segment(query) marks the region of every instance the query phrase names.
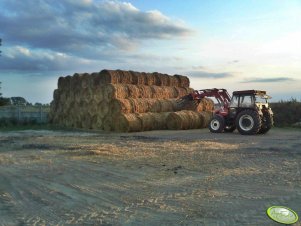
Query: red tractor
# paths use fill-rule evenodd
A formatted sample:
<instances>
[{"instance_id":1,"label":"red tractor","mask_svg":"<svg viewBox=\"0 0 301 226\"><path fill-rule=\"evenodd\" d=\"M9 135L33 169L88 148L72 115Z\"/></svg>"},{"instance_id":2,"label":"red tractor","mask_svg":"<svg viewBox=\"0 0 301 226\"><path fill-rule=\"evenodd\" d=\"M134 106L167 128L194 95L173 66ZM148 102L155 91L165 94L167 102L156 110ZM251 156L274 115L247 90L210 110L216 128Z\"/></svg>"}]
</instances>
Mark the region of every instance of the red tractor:
<instances>
[{"instance_id":1,"label":"red tractor","mask_svg":"<svg viewBox=\"0 0 301 226\"><path fill-rule=\"evenodd\" d=\"M271 97L267 95L265 91L254 90L236 91L233 92L232 99L226 89L220 89L214 88L212 89L196 90L192 93L182 97L180 102L182 106L188 101L193 101L197 103L204 97L211 97L215 98L219 106L217 110L215 110L212 120L209 124L209 130L214 133L229 132L233 132L236 128L240 134L246 135L250 135L267 133L273 125L273 113L267 102Z\"/></svg>"}]
</instances>

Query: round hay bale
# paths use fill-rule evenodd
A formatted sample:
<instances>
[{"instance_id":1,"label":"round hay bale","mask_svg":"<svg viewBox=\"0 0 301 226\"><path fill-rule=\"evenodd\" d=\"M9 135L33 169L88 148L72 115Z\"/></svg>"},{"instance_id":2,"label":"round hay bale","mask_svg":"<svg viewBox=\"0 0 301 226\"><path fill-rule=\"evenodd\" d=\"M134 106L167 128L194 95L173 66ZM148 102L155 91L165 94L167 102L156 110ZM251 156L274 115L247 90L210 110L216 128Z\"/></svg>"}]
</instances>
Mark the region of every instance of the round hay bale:
<instances>
[{"instance_id":1,"label":"round hay bale","mask_svg":"<svg viewBox=\"0 0 301 226\"><path fill-rule=\"evenodd\" d=\"M112 116L113 115L114 115L122 113L135 113L132 101L129 99L116 99L112 101L110 105L111 109Z\"/></svg>"},{"instance_id":2,"label":"round hay bale","mask_svg":"<svg viewBox=\"0 0 301 226\"><path fill-rule=\"evenodd\" d=\"M140 118L139 119L138 114L133 113L131 114L122 114L118 116L114 119L114 130L118 132L135 132L142 131L142 122Z\"/></svg>"},{"instance_id":3,"label":"round hay bale","mask_svg":"<svg viewBox=\"0 0 301 226\"><path fill-rule=\"evenodd\" d=\"M96 86L98 87L94 87L93 92L93 99L97 104L103 101L104 96L103 91L104 87L103 89L103 86Z\"/></svg>"},{"instance_id":4,"label":"round hay bale","mask_svg":"<svg viewBox=\"0 0 301 226\"><path fill-rule=\"evenodd\" d=\"M71 77L70 84L70 89L73 90L79 90L81 89L81 85L80 76L82 74L76 73Z\"/></svg>"},{"instance_id":5,"label":"round hay bale","mask_svg":"<svg viewBox=\"0 0 301 226\"><path fill-rule=\"evenodd\" d=\"M136 84L141 85L148 85L147 74L143 72L142 73L136 72L135 73L137 76L138 83Z\"/></svg>"},{"instance_id":6,"label":"round hay bale","mask_svg":"<svg viewBox=\"0 0 301 226\"><path fill-rule=\"evenodd\" d=\"M142 122L142 126L141 131L144 131L153 130L155 125L154 126L155 119L154 114L156 113L142 113L138 114L138 117L141 121Z\"/></svg>"},{"instance_id":7,"label":"round hay bale","mask_svg":"<svg viewBox=\"0 0 301 226\"><path fill-rule=\"evenodd\" d=\"M138 92L139 94L135 97L132 95L133 98L153 98L153 91L151 87L151 86L140 85L138 86L137 87L139 91Z\"/></svg>"},{"instance_id":8,"label":"round hay bale","mask_svg":"<svg viewBox=\"0 0 301 226\"><path fill-rule=\"evenodd\" d=\"M130 71L129 72L131 75L131 80L130 84L137 85L139 84L138 80L139 74L138 72Z\"/></svg>"},{"instance_id":9,"label":"round hay bale","mask_svg":"<svg viewBox=\"0 0 301 226\"><path fill-rule=\"evenodd\" d=\"M177 78L178 82L178 86L183 87L189 88L188 87L190 86L190 82L188 77L180 75L173 75Z\"/></svg>"},{"instance_id":10,"label":"round hay bale","mask_svg":"<svg viewBox=\"0 0 301 226\"><path fill-rule=\"evenodd\" d=\"M167 129L167 117L169 114L169 112L162 112L164 113L159 113L153 114L154 121L153 126L154 124L153 129L156 130L163 130Z\"/></svg>"},{"instance_id":11,"label":"round hay bale","mask_svg":"<svg viewBox=\"0 0 301 226\"><path fill-rule=\"evenodd\" d=\"M167 128L170 129L175 130L179 130L192 129L201 128L202 123L202 119L198 113L193 111L189 111L183 110L185 111L174 112L170 113L167 117Z\"/></svg>"},{"instance_id":12,"label":"round hay bale","mask_svg":"<svg viewBox=\"0 0 301 226\"><path fill-rule=\"evenodd\" d=\"M130 84L126 86L128 91L128 94L126 95L120 95L117 97L122 98L130 98L128 97L135 98L139 98L143 95L141 95L141 91L137 85L130 85Z\"/></svg>"},{"instance_id":13,"label":"round hay bale","mask_svg":"<svg viewBox=\"0 0 301 226\"><path fill-rule=\"evenodd\" d=\"M174 99L175 100L169 99L164 99L162 100L158 100L158 101L160 104L160 112L173 112L175 110L176 100Z\"/></svg>"},{"instance_id":14,"label":"round hay bale","mask_svg":"<svg viewBox=\"0 0 301 226\"><path fill-rule=\"evenodd\" d=\"M156 78L154 74L150 73L146 73L146 75L147 85L152 86L153 85L157 85L156 82Z\"/></svg>"},{"instance_id":15,"label":"round hay bale","mask_svg":"<svg viewBox=\"0 0 301 226\"><path fill-rule=\"evenodd\" d=\"M119 71L122 73L121 82L123 84L133 84L132 81L133 83L133 78L132 74L128 71Z\"/></svg>"},{"instance_id":16,"label":"round hay bale","mask_svg":"<svg viewBox=\"0 0 301 226\"><path fill-rule=\"evenodd\" d=\"M87 129L92 129L92 120L90 115L88 114L86 114L81 117L82 124L82 128Z\"/></svg>"},{"instance_id":17,"label":"round hay bale","mask_svg":"<svg viewBox=\"0 0 301 226\"><path fill-rule=\"evenodd\" d=\"M202 119L202 123L201 127L204 128L208 127L211 120L213 116L213 112L211 111L202 111L204 112L199 112L199 116L200 115Z\"/></svg>"},{"instance_id":18,"label":"round hay bale","mask_svg":"<svg viewBox=\"0 0 301 226\"><path fill-rule=\"evenodd\" d=\"M80 75L79 79L81 84L81 88L85 89L88 88L92 88L93 84L93 80L91 75L88 73L84 73Z\"/></svg>"},{"instance_id":19,"label":"round hay bale","mask_svg":"<svg viewBox=\"0 0 301 226\"><path fill-rule=\"evenodd\" d=\"M167 94L167 90L162 87L158 86L151 86L152 92L152 97L158 99L168 98L166 94Z\"/></svg>"},{"instance_id":20,"label":"round hay bale","mask_svg":"<svg viewBox=\"0 0 301 226\"><path fill-rule=\"evenodd\" d=\"M60 93L59 89L55 89L53 93L53 100L58 101L59 101L60 97Z\"/></svg>"},{"instance_id":21,"label":"round hay bale","mask_svg":"<svg viewBox=\"0 0 301 226\"><path fill-rule=\"evenodd\" d=\"M214 104L213 100L212 100L208 98L203 98L201 101L201 103L203 107L203 111L214 111Z\"/></svg>"},{"instance_id":22,"label":"round hay bale","mask_svg":"<svg viewBox=\"0 0 301 226\"><path fill-rule=\"evenodd\" d=\"M156 79L156 85L161 86L170 86L170 76L166 74L163 74L155 72L153 74L155 75Z\"/></svg>"},{"instance_id":23,"label":"round hay bale","mask_svg":"<svg viewBox=\"0 0 301 226\"><path fill-rule=\"evenodd\" d=\"M157 99L148 99L149 110L147 111L152 112L161 112L161 104L159 100Z\"/></svg>"},{"instance_id":24,"label":"round hay bale","mask_svg":"<svg viewBox=\"0 0 301 226\"><path fill-rule=\"evenodd\" d=\"M65 85L64 81L65 83L65 77L61 77L63 76L59 77L58 82L58 89L62 90L66 87L63 85Z\"/></svg>"},{"instance_id":25,"label":"round hay bale","mask_svg":"<svg viewBox=\"0 0 301 226\"><path fill-rule=\"evenodd\" d=\"M99 72L94 72L93 74L92 72L92 76L91 74L92 78L93 85L94 87L98 87L104 84L102 82L102 77L103 75Z\"/></svg>"},{"instance_id":26,"label":"round hay bale","mask_svg":"<svg viewBox=\"0 0 301 226\"><path fill-rule=\"evenodd\" d=\"M102 130L103 128L103 122L102 118L98 115L97 114L93 116L92 119L92 126L91 124L92 129L96 129L100 130L98 129Z\"/></svg>"},{"instance_id":27,"label":"round hay bale","mask_svg":"<svg viewBox=\"0 0 301 226\"><path fill-rule=\"evenodd\" d=\"M112 124L117 122L114 121L113 123L113 120L111 116L112 115L108 115L104 118L103 123L103 129L106 131L113 131L114 129L114 125Z\"/></svg>"},{"instance_id":28,"label":"round hay bale","mask_svg":"<svg viewBox=\"0 0 301 226\"><path fill-rule=\"evenodd\" d=\"M98 104L97 102L92 100L87 106L87 112L88 112L90 116L94 116L94 115L98 114Z\"/></svg>"},{"instance_id":29,"label":"round hay bale","mask_svg":"<svg viewBox=\"0 0 301 226\"><path fill-rule=\"evenodd\" d=\"M101 118L105 118L109 113L111 109L110 108L109 102L105 101L104 101L99 104L98 105L98 109L97 111Z\"/></svg>"},{"instance_id":30,"label":"round hay bale","mask_svg":"<svg viewBox=\"0 0 301 226\"><path fill-rule=\"evenodd\" d=\"M177 77L175 76L170 76L169 78L170 86L175 87L180 87L179 81Z\"/></svg>"},{"instance_id":31,"label":"round hay bale","mask_svg":"<svg viewBox=\"0 0 301 226\"><path fill-rule=\"evenodd\" d=\"M82 89L81 92L81 99L87 103L90 103L93 99L93 93L91 89L89 88L84 88L86 89Z\"/></svg>"}]
</instances>

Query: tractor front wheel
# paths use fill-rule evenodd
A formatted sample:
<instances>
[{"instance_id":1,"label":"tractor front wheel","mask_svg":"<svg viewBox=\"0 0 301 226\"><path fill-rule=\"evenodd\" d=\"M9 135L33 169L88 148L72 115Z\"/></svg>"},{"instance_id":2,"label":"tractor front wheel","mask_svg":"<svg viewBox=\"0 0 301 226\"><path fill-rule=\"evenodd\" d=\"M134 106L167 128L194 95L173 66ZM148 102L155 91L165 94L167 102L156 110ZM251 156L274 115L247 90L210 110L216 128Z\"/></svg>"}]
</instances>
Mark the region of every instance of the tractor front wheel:
<instances>
[{"instance_id":1,"label":"tractor front wheel","mask_svg":"<svg viewBox=\"0 0 301 226\"><path fill-rule=\"evenodd\" d=\"M209 130L213 133L219 133L223 132L225 125L224 118L222 116L218 115L214 115L212 119L209 124Z\"/></svg>"},{"instance_id":2,"label":"tractor front wheel","mask_svg":"<svg viewBox=\"0 0 301 226\"><path fill-rule=\"evenodd\" d=\"M261 127L261 119L258 113L259 112L257 112L253 110L244 110L238 114L236 120L236 126L240 134L245 135L253 135L258 133Z\"/></svg>"}]
</instances>

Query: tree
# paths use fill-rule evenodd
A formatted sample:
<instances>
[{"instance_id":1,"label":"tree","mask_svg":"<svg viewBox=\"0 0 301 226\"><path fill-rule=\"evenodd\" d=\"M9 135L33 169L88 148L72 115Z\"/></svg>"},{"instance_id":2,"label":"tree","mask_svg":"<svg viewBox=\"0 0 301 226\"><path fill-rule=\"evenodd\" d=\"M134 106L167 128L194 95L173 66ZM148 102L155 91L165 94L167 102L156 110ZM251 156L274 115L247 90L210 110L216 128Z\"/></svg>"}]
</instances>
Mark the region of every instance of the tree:
<instances>
[{"instance_id":1,"label":"tree","mask_svg":"<svg viewBox=\"0 0 301 226\"><path fill-rule=\"evenodd\" d=\"M0 84L0 106L10 105L10 100L11 99L7 98L2 97L1 88L1 81Z\"/></svg>"}]
</instances>

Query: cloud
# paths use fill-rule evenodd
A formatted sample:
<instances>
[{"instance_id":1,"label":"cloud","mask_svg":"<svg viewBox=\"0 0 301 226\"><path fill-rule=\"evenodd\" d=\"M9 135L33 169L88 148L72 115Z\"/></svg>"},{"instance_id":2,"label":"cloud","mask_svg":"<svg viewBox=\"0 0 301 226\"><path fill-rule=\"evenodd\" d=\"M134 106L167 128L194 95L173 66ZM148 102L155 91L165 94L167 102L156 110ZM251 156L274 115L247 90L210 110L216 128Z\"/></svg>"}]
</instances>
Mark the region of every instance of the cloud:
<instances>
[{"instance_id":1,"label":"cloud","mask_svg":"<svg viewBox=\"0 0 301 226\"><path fill-rule=\"evenodd\" d=\"M288 77L276 77L274 78L258 78L248 79L244 81L240 82L243 83L266 83L283 82L290 81L294 81L296 80Z\"/></svg>"},{"instance_id":2,"label":"cloud","mask_svg":"<svg viewBox=\"0 0 301 226\"><path fill-rule=\"evenodd\" d=\"M6 48L2 55L6 54L5 50L11 48L15 50L19 48L20 56L13 58L6 57L7 65L20 65L25 64L19 60L25 61L29 64L33 62L42 51L54 56L62 52L71 59L79 58L95 60L106 60L110 62L116 58L125 57L135 51L146 40L156 40L180 38L190 35L194 32L182 22L170 19L170 18L158 11L150 11L144 12L138 9L130 3L106 0L102 1L84 0L45 0L33 1L29 0L19 1L2 0L0 3L0 35ZM28 49L32 55L26 57L20 48ZM48 63L48 57L43 55L39 62L42 63L43 59ZM44 66L50 68L52 64ZM60 59L52 59L53 62ZM21 65L16 67L21 69ZM33 69L38 67L33 66Z\"/></svg>"},{"instance_id":3,"label":"cloud","mask_svg":"<svg viewBox=\"0 0 301 226\"><path fill-rule=\"evenodd\" d=\"M187 75L192 77L199 78L217 79L230 78L234 76L233 74L225 72L219 73L210 72L204 71L189 71L191 72L187 72Z\"/></svg>"}]
</instances>

